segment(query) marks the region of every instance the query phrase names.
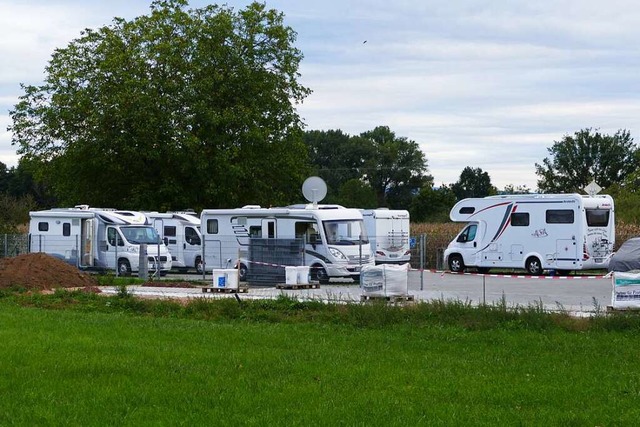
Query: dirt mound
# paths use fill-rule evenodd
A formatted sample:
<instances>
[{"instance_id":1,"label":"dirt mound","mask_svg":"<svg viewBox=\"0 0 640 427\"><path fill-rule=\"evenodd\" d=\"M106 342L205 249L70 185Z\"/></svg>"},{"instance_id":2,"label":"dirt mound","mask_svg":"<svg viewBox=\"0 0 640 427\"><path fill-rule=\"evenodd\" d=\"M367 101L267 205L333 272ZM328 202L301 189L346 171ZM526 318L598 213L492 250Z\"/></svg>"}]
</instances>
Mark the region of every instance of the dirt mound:
<instances>
[{"instance_id":1,"label":"dirt mound","mask_svg":"<svg viewBox=\"0 0 640 427\"><path fill-rule=\"evenodd\" d=\"M41 253L29 253L10 258L0 259L0 288L7 288L13 286L20 286L34 290L46 290L54 288L71 288L94 287L98 286L97 280L86 273L80 271L75 267L55 257Z\"/></svg>"}]
</instances>

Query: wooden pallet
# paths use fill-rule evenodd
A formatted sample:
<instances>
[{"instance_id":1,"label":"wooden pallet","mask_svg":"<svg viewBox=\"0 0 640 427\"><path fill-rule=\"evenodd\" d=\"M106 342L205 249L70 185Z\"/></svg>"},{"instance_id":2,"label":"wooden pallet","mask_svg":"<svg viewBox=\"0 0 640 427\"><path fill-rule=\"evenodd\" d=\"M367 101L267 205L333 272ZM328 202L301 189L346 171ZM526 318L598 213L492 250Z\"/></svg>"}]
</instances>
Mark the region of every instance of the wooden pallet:
<instances>
[{"instance_id":1,"label":"wooden pallet","mask_svg":"<svg viewBox=\"0 0 640 427\"><path fill-rule=\"evenodd\" d=\"M310 283L308 284L276 284L276 288L279 289L289 289L293 290L304 289L318 289L320 288L320 284L316 283Z\"/></svg>"},{"instance_id":2,"label":"wooden pallet","mask_svg":"<svg viewBox=\"0 0 640 427\"><path fill-rule=\"evenodd\" d=\"M363 294L365 295L361 295L361 302L367 302L380 301L392 303L397 303L414 302L415 300L414 295L369 295Z\"/></svg>"},{"instance_id":3,"label":"wooden pallet","mask_svg":"<svg viewBox=\"0 0 640 427\"><path fill-rule=\"evenodd\" d=\"M248 287L244 286L245 287L240 286L242 287L234 288L227 288L207 287L203 287L202 290L203 293L247 293L248 291Z\"/></svg>"}]
</instances>

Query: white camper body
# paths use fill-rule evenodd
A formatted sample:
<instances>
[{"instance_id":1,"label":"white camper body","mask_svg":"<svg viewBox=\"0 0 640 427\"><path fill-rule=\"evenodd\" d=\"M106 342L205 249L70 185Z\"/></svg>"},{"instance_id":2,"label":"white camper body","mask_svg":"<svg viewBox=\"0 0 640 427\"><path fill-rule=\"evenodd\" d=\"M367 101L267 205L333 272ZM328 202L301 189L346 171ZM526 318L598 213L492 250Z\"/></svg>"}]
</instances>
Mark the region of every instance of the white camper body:
<instances>
[{"instance_id":1,"label":"white camper body","mask_svg":"<svg viewBox=\"0 0 640 427\"><path fill-rule=\"evenodd\" d=\"M161 274L166 274L171 268L171 257L165 245L161 242L155 229L149 224L145 215L139 212L110 209L90 208L84 204L73 208L62 208L30 212L30 252L43 252L59 258L82 269L117 270L120 275L128 275L139 270L140 244L147 244L148 271L159 270Z\"/></svg>"},{"instance_id":2,"label":"white camper body","mask_svg":"<svg viewBox=\"0 0 640 427\"><path fill-rule=\"evenodd\" d=\"M363 218L372 249L375 255L375 260L376 264L401 264L408 263L411 257L410 240L410 216L408 210L392 210L384 208L373 209L362 210Z\"/></svg>"},{"instance_id":3,"label":"white camper body","mask_svg":"<svg viewBox=\"0 0 640 427\"><path fill-rule=\"evenodd\" d=\"M449 245L444 254L444 262L451 271L458 272L473 266L483 273L492 268L523 268L533 275L541 274L543 270L554 270L561 274L574 270L606 269L615 244L614 207L613 199L607 195L588 196L577 194L543 194L537 195L508 195L465 199L457 203L450 212L450 220L469 223Z\"/></svg>"},{"instance_id":4,"label":"white camper body","mask_svg":"<svg viewBox=\"0 0 640 427\"><path fill-rule=\"evenodd\" d=\"M172 268L183 270L194 269L201 274L202 271L202 252L200 226L200 218L193 212L168 212L164 213L154 212L143 212L147 217L158 233L170 252L172 259Z\"/></svg>"},{"instance_id":5,"label":"white camper body","mask_svg":"<svg viewBox=\"0 0 640 427\"><path fill-rule=\"evenodd\" d=\"M357 209L350 209L335 205L318 205L310 204L276 208L262 208L258 206L250 206L234 209L217 209L203 210L201 214L201 229L204 246L205 266L207 271L217 268L239 265L239 278L244 281L251 266L248 259L250 238L275 239L304 239L304 264L310 267L311 278L322 283L328 283L329 279L338 277L359 280L361 268L366 265L374 265L374 260L364 226L361 212Z\"/></svg>"}]
</instances>

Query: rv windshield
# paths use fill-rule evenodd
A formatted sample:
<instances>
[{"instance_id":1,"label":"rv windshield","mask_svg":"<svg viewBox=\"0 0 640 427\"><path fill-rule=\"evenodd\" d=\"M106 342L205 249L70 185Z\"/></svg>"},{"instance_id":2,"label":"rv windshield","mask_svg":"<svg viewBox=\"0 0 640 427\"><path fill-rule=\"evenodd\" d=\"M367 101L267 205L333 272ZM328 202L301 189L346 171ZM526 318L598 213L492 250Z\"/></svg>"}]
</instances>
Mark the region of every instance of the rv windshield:
<instances>
[{"instance_id":1,"label":"rv windshield","mask_svg":"<svg viewBox=\"0 0 640 427\"><path fill-rule=\"evenodd\" d=\"M159 242L159 238L158 234L154 228L150 226L127 226L120 228L126 240L133 244L156 244Z\"/></svg>"},{"instance_id":2,"label":"rv windshield","mask_svg":"<svg viewBox=\"0 0 640 427\"><path fill-rule=\"evenodd\" d=\"M368 237L362 220L332 220L323 222L324 230L327 237L327 243L334 245L356 245L360 243L365 244L369 243Z\"/></svg>"}]
</instances>

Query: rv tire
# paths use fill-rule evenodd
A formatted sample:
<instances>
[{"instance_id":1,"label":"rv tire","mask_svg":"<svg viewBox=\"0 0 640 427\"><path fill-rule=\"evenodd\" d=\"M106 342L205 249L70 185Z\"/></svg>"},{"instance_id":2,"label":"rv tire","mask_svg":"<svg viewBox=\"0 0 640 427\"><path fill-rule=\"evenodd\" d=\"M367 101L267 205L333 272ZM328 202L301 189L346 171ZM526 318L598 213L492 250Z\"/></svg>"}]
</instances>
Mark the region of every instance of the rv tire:
<instances>
[{"instance_id":1,"label":"rv tire","mask_svg":"<svg viewBox=\"0 0 640 427\"><path fill-rule=\"evenodd\" d=\"M239 281L241 282L245 282L247 279L247 275L248 269L246 265L241 263L239 267L238 276Z\"/></svg>"},{"instance_id":2,"label":"rv tire","mask_svg":"<svg viewBox=\"0 0 640 427\"><path fill-rule=\"evenodd\" d=\"M453 254L449 256L448 263L450 271L458 273L459 272L463 272L464 270L464 262L462 258L459 254Z\"/></svg>"},{"instance_id":3,"label":"rv tire","mask_svg":"<svg viewBox=\"0 0 640 427\"><path fill-rule=\"evenodd\" d=\"M131 268L129 261L125 259L122 259L118 261L118 272L120 276L130 276L132 271Z\"/></svg>"},{"instance_id":4,"label":"rv tire","mask_svg":"<svg viewBox=\"0 0 640 427\"><path fill-rule=\"evenodd\" d=\"M542 274L543 271L542 266L540 260L536 257L531 257L527 259L525 267L527 271L530 275L536 276Z\"/></svg>"},{"instance_id":5,"label":"rv tire","mask_svg":"<svg viewBox=\"0 0 640 427\"><path fill-rule=\"evenodd\" d=\"M194 266L198 274L202 274L203 272L203 265L202 260L200 256L197 256L195 260L195 264Z\"/></svg>"},{"instance_id":6,"label":"rv tire","mask_svg":"<svg viewBox=\"0 0 640 427\"><path fill-rule=\"evenodd\" d=\"M321 284L328 284L330 279L326 271L322 266L318 265L311 267L311 274L312 280L316 280L317 281Z\"/></svg>"}]
</instances>

